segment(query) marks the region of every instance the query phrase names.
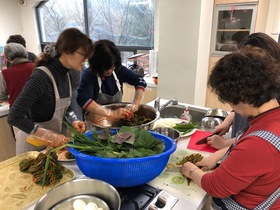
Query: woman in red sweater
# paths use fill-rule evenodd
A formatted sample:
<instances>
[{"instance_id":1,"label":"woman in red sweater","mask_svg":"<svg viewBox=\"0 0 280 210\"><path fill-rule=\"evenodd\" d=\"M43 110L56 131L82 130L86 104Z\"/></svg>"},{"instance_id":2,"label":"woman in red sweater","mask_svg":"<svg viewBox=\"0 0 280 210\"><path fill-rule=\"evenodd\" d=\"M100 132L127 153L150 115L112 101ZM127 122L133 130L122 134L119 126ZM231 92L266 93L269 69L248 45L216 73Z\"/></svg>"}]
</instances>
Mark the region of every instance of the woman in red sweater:
<instances>
[{"instance_id":1,"label":"woman in red sweater","mask_svg":"<svg viewBox=\"0 0 280 210\"><path fill-rule=\"evenodd\" d=\"M229 104L235 112L248 119L250 126L241 133L238 136L234 144L228 150L224 149L218 151L195 165L189 162L185 163L183 169L184 175L193 179L195 183L202 187L209 195L213 197L212 209L228 209L237 210L254 209L258 210L269 209L273 210L280 209L280 165L280 108L276 98L280 90L280 62L274 59L264 50L256 47L246 46L241 49L225 56L217 62L212 71L209 78L208 84L217 95L221 101ZM211 172L207 173L200 169L199 166L203 169L213 169L221 159L221 165Z\"/></svg>"},{"instance_id":2,"label":"woman in red sweater","mask_svg":"<svg viewBox=\"0 0 280 210\"><path fill-rule=\"evenodd\" d=\"M0 101L8 101L11 107L14 102L21 91L25 83L31 74L34 68L34 63L28 60L27 57L27 51L23 45L16 43L10 43L5 45L4 50L4 54L7 59L11 63L9 68L5 69L0 72Z\"/></svg>"}]
</instances>

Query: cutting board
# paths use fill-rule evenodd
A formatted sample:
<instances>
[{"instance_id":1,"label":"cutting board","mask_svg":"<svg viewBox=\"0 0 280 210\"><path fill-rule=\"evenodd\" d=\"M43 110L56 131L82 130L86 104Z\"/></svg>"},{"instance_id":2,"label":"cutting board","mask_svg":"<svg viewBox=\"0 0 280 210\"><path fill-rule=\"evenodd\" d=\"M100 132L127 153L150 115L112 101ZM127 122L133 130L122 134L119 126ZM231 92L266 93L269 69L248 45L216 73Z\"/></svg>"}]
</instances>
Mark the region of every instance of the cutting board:
<instances>
[{"instance_id":1,"label":"cutting board","mask_svg":"<svg viewBox=\"0 0 280 210\"><path fill-rule=\"evenodd\" d=\"M208 132L199 130L196 130L192 135L189 142L187 146L188 149L198 150L206 152L210 152L212 153L216 151L218 150L206 144L204 144L196 145L196 142L203 138L208 136L212 134L212 132Z\"/></svg>"}]
</instances>

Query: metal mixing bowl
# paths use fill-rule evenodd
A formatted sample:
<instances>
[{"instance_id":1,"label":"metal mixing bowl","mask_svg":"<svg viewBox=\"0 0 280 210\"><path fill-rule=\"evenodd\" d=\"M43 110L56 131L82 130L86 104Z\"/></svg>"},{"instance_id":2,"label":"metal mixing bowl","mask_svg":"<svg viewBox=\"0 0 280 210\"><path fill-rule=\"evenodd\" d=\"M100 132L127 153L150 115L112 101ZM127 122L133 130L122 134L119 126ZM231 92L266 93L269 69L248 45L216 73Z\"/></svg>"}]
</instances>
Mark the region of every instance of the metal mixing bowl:
<instances>
[{"instance_id":1,"label":"metal mixing bowl","mask_svg":"<svg viewBox=\"0 0 280 210\"><path fill-rule=\"evenodd\" d=\"M179 139L181 135L180 134L178 131L172 128L168 127L158 127L152 130L153 131L169 137L173 139L174 139L174 140L176 143Z\"/></svg>"},{"instance_id":2,"label":"metal mixing bowl","mask_svg":"<svg viewBox=\"0 0 280 210\"><path fill-rule=\"evenodd\" d=\"M204 117L201 122L201 128L204 130L209 131L213 131L217 125L221 124L223 121L222 119L215 117Z\"/></svg>"},{"instance_id":3,"label":"metal mixing bowl","mask_svg":"<svg viewBox=\"0 0 280 210\"><path fill-rule=\"evenodd\" d=\"M70 199L74 197L79 198L78 196L90 196L95 197L101 200L100 203L105 202L110 209L116 210L120 210L121 200L119 194L115 188L111 185L103 181L95 179L77 179L65 183L58 186L54 188L44 195L37 203L34 208L34 210L52 209L60 206L63 202L67 202Z\"/></svg>"},{"instance_id":4,"label":"metal mixing bowl","mask_svg":"<svg viewBox=\"0 0 280 210\"><path fill-rule=\"evenodd\" d=\"M88 123L96 128L100 129L104 128L109 127L112 129L118 129L123 126L126 125L127 122L123 120L114 121L107 119L108 118L98 116L91 113L87 112L84 117L87 122ZM136 125L132 127L139 127L147 129L149 129L151 124L156 121L159 117L160 115L159 111L154 108L154 107L147 105L141 104L139 110L134 114L136 114L140 117L145 116L143 117L152 119L148 122L140 125ZM131 103L127 103L123 102L124 103L117 103L106 105L103 106L107 108L110 109L115 110L119 108L124 108Z\"/></svg>"},{"instance_id":5,"label":"metal mixing bowl","mask_svg":"<svg viewBox=\"0 0 280 210\"><path fill-rule=\"evenodd\" d=\"M217 117L223 119L227 117L228 116L228 112L222 109L218 108L213 108L215 109L211 109L207 110L206 114L205 112L205 117Z\"/></svg>"}]
</instances>

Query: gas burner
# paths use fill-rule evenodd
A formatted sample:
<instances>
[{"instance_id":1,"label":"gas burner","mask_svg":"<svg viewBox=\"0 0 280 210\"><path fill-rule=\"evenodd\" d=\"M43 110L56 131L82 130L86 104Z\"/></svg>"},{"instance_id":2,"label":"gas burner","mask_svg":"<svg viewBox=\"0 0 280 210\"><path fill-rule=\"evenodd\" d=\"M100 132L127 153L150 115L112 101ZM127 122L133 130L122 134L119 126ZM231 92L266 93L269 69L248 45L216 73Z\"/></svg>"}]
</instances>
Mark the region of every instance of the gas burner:
<instances>
[{"instance_id":1,"label":"gas burner","mask_svg":"<svg viewBox=\"0 0 280 210\"><path fill-rule=\"evenodd\" d=\"M145 184L146 185L135 186L137 187L125 188L117 188L117 192L118 191L121 198L121 206L120 210L168 210L172 209L172 208L178 200L178 199L164 191L161 190Z\"/></svg>"},{"instance_id":2,"label":"gas burner","mask_svg":"<svg viewBox=\"0 0 280 210\"><path fill-rule=\"evenodd\" d=\"M121 199L122 203L121 204L121 210L140 210L145 209L146 206L158 195L161 190L148 185L142 185L138 186L129 188L118 188L117 191L119 192Z\"/></svg>"}]
</instances>

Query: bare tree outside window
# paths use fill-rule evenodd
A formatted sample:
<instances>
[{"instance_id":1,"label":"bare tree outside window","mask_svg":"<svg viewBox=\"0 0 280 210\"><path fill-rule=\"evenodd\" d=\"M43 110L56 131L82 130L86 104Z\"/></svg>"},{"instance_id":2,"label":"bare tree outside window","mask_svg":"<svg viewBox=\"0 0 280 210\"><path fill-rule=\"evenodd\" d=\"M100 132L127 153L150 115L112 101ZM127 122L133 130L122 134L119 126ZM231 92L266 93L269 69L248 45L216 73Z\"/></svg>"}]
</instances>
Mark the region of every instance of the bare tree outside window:
<instances>
[{"instance_id":1,"label":"bare tree outside window","mask_svg":"<svg viewBox=\"0 0 280 210\"><path fill-rule=\"evenodd\" d=\"M60 32L65 29L70 27L74 27L79 29L85 33L87 32L89 36L92 40L105 39L109 39L119 46L127 46L132 47L134 46L152 49L154 45L154 9L155 7L154 0L71 0L50 0L38 6L37 11L39 23L41 31L41 41L46 43L51 42L55 42ZM86 1L86 5L82 4ZM84 12L84 8L86 8L86 12ZM87 14L86 18L84 14Z\"/></svg>"},{"instance_id":2,"label":"bare tree outside window","mask_svg":"<svg viewBox=\"0 0 280 210\"><path fill-rule=\"evenodd\" d=\"M60 32L67 28L73 27L77 28L85 33L85 28L84 9L82 0L50 0L38 8L40 18L39 22L41 29L41 36L42 42L55 42Z\"/></svg>"}]
</instances>

